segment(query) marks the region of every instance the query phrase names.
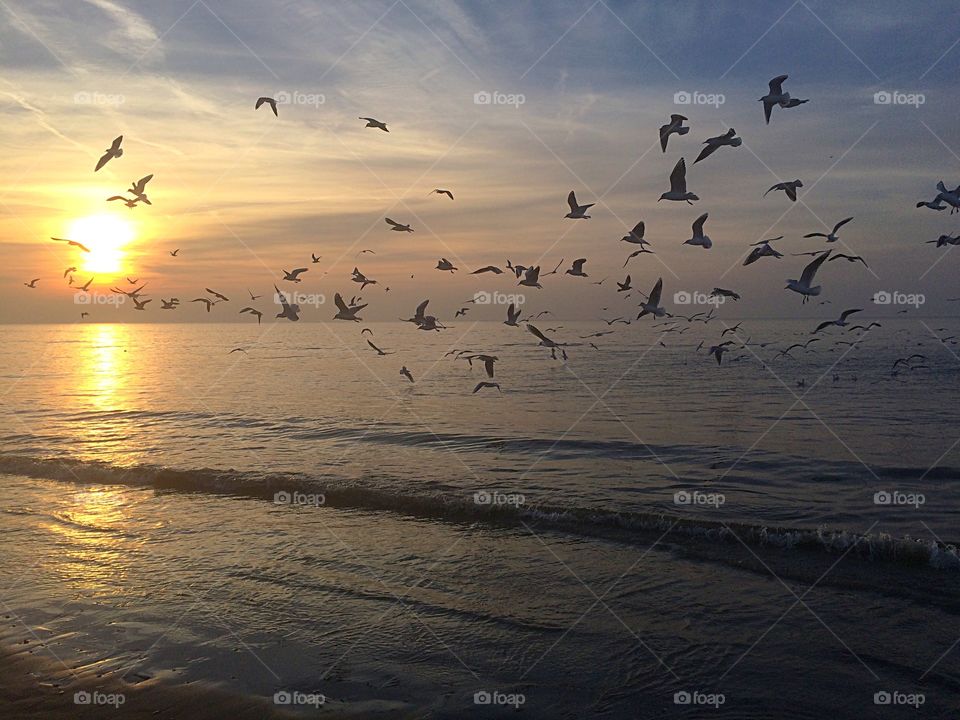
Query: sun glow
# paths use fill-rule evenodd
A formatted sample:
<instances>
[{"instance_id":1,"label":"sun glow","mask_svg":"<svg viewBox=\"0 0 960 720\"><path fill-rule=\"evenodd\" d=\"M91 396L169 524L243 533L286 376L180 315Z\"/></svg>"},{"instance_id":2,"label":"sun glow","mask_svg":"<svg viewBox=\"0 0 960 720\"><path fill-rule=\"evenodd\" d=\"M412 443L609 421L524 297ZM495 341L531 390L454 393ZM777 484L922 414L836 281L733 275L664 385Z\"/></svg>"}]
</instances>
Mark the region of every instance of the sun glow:
<instances>
[{"instance_id":1,"label":"sun glow","mask_svg":"<svg viewBox=\"0 0 960 720\"><path fill-rule=\"evenodd\" d=\"M67 238L80 242L90 249L90 253L83 253L83 271L90 273L103 275L118 274L124 271L125 248L134 238L134 229L130 223L113 215L101 214L78 219L72 222L69 228Z\"/></svg>"}]
</instances>

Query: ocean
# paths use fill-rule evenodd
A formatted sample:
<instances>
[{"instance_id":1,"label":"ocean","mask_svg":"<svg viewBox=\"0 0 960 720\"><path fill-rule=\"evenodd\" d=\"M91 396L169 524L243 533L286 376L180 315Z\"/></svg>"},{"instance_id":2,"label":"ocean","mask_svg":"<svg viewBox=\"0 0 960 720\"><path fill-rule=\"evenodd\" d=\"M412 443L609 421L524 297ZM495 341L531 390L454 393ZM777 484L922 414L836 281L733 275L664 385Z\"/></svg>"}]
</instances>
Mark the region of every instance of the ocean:
<instances>
[{"instance_id":1,"label":"ocean","mask_svg":"<svg viewBox=\"0 0 960 720\"><path fill-rule=\"evenodd\" d=\"M894 717L954 712L960 700L960 531L960 395L958 346L937 339L960 333L957 320L888 319L853 346L835 343L859 336L834 327L809 349L774 358L779 348L812 338L810 321L744 320L720 366L696 345L733 325L692 323L682 335L645 319L597 338L598 324L546 319L534 323L568 343L566 363L553 359L524 328L462 320L440 334L397 323L5 325L0 353L0 530L6 627L0 641L55 654L64 667L171 684L205 683L243 695L271 698L286 711L339 717L750 718ZM472 389L486 377L481 364L455 359L458 350L494 354L497 388ZM378 357L365 340L395 354Z\"/></svg>"}]
</instances>

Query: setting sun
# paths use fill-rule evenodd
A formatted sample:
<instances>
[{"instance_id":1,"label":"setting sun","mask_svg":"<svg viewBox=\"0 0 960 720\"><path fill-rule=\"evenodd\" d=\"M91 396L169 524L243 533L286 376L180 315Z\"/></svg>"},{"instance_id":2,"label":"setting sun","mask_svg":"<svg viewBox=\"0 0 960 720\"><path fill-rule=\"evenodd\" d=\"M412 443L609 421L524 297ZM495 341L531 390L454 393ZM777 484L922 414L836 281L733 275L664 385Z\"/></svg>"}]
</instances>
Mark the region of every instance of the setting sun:
<instances>
[{"instance_id":1,"label":"setting sun","mask_svg":"<svg viewBox=\"0 0 960 720\"><path fill-rule=\"evenodd\" d=\"M134 229L130 223L113 215L101 214L75 220L70 225L67 237L83 244L91 250L84 254L83 271L100 274L116 274L123 271L124 249L134 238Z\"/></svg>"}]
</instances>

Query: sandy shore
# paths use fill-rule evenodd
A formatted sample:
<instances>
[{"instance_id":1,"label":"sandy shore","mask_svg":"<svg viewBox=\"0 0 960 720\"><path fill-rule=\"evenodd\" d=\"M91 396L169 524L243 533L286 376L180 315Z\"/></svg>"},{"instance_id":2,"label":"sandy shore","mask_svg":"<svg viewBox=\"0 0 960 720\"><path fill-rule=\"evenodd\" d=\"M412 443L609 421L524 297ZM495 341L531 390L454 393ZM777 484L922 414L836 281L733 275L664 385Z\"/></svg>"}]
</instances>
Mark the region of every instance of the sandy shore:
<instances>
[{"instance_id":1,"label":"sandy shore","mask_svg":"<svg viewBox=\"0 0 960 720\"><path fill-rule=\"evenodd\" d=\"M23 649L0 647L0 716L7 720L33 719L140 718L167 718L216 719L228 717L234 720L269 718L292 718L304 716L278 710L269 700L232 694L214 687L197 684L177 685L153 679L134 684L110 677L97 677L93 673L73 675L52 657L42 657ZM76 692L93 693L96 689L101 704L76 704L74 698ZM118 705L101 703L118 694L122 695L124 701Z\"/></svg>"}]
</instances>

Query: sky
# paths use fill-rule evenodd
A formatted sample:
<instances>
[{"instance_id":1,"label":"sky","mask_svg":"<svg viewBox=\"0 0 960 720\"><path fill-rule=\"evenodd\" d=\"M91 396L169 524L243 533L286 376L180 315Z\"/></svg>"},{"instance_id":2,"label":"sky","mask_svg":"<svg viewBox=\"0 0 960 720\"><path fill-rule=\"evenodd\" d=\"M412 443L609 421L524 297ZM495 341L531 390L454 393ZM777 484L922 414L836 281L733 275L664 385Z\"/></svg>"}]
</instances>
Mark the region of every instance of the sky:
<instances>
[{"instance_id":1,"label":"sky","mask_svg":"<svg viewBox=\"0 0 960 720\"><path fill-rule=\"evenodd\" d=\"M477 292L519 293L512 275L468 275L484 265L539 264L545 271L585 256L587 279L556 274L543 279L544 289L523 292L530 312L550 308L558 318L599 319L617 301L612 284L628 274L642 291L662 277L668 311L677 293L730 288L743 299L721 310L730 317L821 317L828 309L783 289L811 258L788 255L818 249L822 243L801 237L852 215L835 250L862 255L869 265L828 262L817 276L833 309L861 307L880 291L924 296L923 315L947 314L960 290L956 270L960 254L925 242L960 231L960 216L914 207L936 195L935 184L960 185L960 137L957 124L960 17L948 2L615 2L611 0L476 2L248 0L0 0L0 322L78 322L81 310L101 322L234 321L252 289L264 314L273 315L272 284L313 297L304 307L304 320L331 320L333 294L363 295L365 320L407 317L424 298L443 320ZM759 102L771 77L788 73L785 90L810 102L793 109L776 109L768 127ZM685 157L696 204L657 202L679 157ZM111 287L131 288L127 278L147 283L148 311L106 304ZM151 172L150 205L130 208L105 200ZM656 255L643 255L621 269L630 247L618 239L642 219ZM780 235L784 258L740 266L751 242ZM203 297L208 287L232 297L208 314L199 302L161 313L158 299ZM731 127L744 141L692 166L703 141ZM689 117L690 134L671 137L666 154L659 148L658 129L676 111ZM684 246L694 219L704 211L712 249ZM76 286L92 278L95 300L80 308L63 274L73 266ZM582 203L594 202L590 221L564 219L571 188ZM778 181L803 180L798 203L765 190ZM125 154L93 173L99 155L122 133ZM94 246L95 259L49 238L72 236ZM503 319L503 306L477 307L471 319ZM298 286L281 281L281 269L310 268ZM354 266L379 283L362 291L349 278ZM253 103L262 95L283 99L277 116ZM384 216L414 226L413 234L389 232ZM386 121L390 133L366 128L358 115ZM443 256L459 268L452 274L433 269ZM872 316L891 315L898 308L870 305ZM456 200L429 193L434 187L452 189ZM883 93L899 93L891 104L875 101Z\"/></svg>"}]
</instances>

